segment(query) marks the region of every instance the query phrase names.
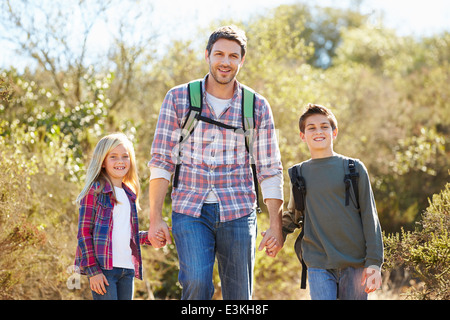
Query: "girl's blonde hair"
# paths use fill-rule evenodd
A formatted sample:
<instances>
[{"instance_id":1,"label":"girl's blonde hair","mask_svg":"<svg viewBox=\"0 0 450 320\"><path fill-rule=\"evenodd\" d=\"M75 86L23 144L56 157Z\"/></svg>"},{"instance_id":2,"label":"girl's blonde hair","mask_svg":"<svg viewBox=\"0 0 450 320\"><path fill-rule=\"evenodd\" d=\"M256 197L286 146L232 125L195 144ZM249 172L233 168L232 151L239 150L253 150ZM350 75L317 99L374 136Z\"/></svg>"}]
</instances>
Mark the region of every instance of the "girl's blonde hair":
<instances>
[{"instance_id":1,"label":"girl's blonde hair","mask_svg":"<svg viewBox=\"0 0 450 320\"><path fill-rule=\"evenodd\" d=\"M106 181L113 187L113 185L109 177L106 172L106 169L102 167L105 159L109 152L121 144L126 148L130 158L130 167L128 172L122 181L136 194L136 205L139 209L139 202L140 186L137 169L134 149L132 144L125 134L119 133L115 133L103 137L97 144L95 148L89 165L87 170L85 186L75 201L80 205L81 200L87 195L90 189L94 184L95 182L99 182L100 186L96 191L97 194L104 188ZM112 187L115 202L116 200L116 196L113 188Z\"/></svg>"}]
</instances>

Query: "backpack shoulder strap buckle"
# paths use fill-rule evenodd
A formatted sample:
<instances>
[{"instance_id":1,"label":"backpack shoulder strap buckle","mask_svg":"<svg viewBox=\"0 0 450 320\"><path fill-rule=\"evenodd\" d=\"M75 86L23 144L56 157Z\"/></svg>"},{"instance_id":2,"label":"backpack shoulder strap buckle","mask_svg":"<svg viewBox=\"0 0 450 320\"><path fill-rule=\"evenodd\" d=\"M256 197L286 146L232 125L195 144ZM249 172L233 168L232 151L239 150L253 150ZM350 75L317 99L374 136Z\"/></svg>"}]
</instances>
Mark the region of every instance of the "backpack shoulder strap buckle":
<instances>
[{"instance_id":1,"label":"backpack shoulder strap buckle","mask_svg":"<svg viewBox=\"0 0 450 320\"><path fill-rule=\"evenodd\" d=\"M352 185L355 198L358 210L360 210L359 199L359 194L358 183L359 173L357 172L356 165L357 160L353 159L346 159L344 162L344 167L345 173L344 180L346 191L345 201L345 205L348 206L350 202L350 188Z\"/></svg>"}]
</instances>

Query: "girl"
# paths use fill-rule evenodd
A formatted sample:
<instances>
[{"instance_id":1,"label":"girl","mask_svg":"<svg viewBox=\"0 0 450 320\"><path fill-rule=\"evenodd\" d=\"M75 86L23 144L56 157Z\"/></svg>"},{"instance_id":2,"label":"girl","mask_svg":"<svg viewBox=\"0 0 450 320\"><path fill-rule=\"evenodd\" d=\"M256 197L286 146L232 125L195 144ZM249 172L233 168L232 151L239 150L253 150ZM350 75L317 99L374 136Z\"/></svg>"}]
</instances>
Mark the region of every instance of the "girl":
<instances>
[{"instance_id":1,"label":"girl","mask_svg":"<svg viewBox=\"0 0 450 320\"><path fill-rule=\"evenodd\" d=\"M75 262L81 273L88 276L94 300L131 300L133 296L134 277L142 280L142 264L140 248L140 244L150 244L147 238L147 232L139 232L137 211L140 188L135 159L134 150L132 144L124 134L117 133L103 137L96 146L86 174L86 184L76 200L79 207L78 244Z\"/></svg>"}]
</instances>

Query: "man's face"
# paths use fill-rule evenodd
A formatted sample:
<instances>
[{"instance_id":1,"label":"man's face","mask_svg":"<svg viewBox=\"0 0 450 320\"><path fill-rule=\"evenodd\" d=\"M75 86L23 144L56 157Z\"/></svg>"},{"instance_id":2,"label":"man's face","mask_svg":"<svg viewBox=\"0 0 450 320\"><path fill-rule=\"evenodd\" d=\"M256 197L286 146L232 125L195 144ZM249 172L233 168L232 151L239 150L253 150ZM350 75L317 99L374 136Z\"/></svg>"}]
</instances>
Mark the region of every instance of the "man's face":
<instances>
[{"instance_id":1,"label":"man's face","mask_svg":"<svg viewBox=\"0 0 450 320\"><path fill-rule=\"evenodd\" d=\"M241 47L237 42L225 39L220 39L214 43L209 56L207 50L205 55L210 67L210 73L215 81L220 84L227 84L233 81L238 73L241 66L243 65L244 59L241 55Z\"/></svg>"}]
</instances>

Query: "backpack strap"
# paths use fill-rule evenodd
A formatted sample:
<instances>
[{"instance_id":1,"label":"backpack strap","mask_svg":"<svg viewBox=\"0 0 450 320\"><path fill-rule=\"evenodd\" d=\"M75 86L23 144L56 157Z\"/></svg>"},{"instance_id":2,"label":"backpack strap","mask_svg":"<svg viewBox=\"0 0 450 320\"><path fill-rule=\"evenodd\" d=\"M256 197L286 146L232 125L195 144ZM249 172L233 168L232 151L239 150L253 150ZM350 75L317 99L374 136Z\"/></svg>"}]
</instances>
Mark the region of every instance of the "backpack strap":
<instances>
[{"instance_id":1,"label":"backpack strap","mask_svg":"<svg viewBox=\"0 0 450 320\"><path fill-rule=\"evenodd\" d=\"M255 96L255 92L249 88L243 86L242 91L242 100L241 104L242 112L241 111L242 117L242 126L244 130L245 136L246 148L250 155L251 159L253 159L252 149L254 140L254 133L255 123L254 114Z\"/></svg>"},{"instance_id":2,"label":"backpack strap","mask_svg":"<svg viewBox=\"0 0 450 320\"><path fill-rule=\"evenodd\" d=\"M250 159L249 160L251 166L253 177L254 186L257 199L257 212L261 214L260 203L260 199L258 183L257 177L256 164L253 153L253 146L255 138L255 121L254 117L255 99L255 92L251 89L247 87L242 85L242 100L241 105L242 125L244 130L245 142L246 149L249 154Z\"/></svg>"},{"instance_id":3,"label":"backpack strap","mask_svg":"<svg viewBox=\"0 0 450 320\"><path fill-rule=\"evenodd\" d=\"M344 162L348 165L344 165L345 169L346 169L346 173L344 177L344 181L346 190L345 205L348 206L351 194L350 196L350 186L352 186L355 197L357 208L360 212L359 195L358 182L359 174L356 169L356 163L357 161L353 159L346 159Z\"/></svg>"},{"instance_id":4,"label":"backpack strap","mask_svg":"<svg viewBox=\"0 0 450 320\"><path fill-rule=\"evenodd\" d=\"M302 289L306 289L307 271L307 266L302 256L300 258L300 262L302 267L301 274L301 279L300 288ZM301 242L303 238L304 234L304 229L303 227L296 241L294 246L297 252L297 249L300 253L301 251Z\"/></svg>"},{"instance_id":5,"label":"backpack strap","mask_svg":"<svg viewBox=\"0 0 450 320\"><path fill-rule=\"evenodd\" d=\"M302 174L302 163L301 163L288 169L288 172L290 177L294 199L295 205L295 209L301 211L302 215L298 223L302 228L300 233L294 245L295 251L300 253L298 256L302 266L301 277L301 289L306 289L307 267L302 256L301 251L301 242L304 235L304 230L306 195L306 182Z\"/></svg>"},{"instance_id":6,"label":"backpack strap","mask_svg":"<svg viewBox=\"0 0 450 320\"><path fill-rule=\"evenodd\" d=\"M177 159L174 176L173 183L173 187L176 188L178 187L178 182L181 163L181 144L185 142L193 132L198 123L202 110L202 95L201 80L196 80L188 83L188 95L190 104L188 113L185 121L182 127L182 131L180 136L179 145L179 150L177 155Z\"/></svg>"},{"instance_id":7,"label":"backpack strap","mask_svg":"<svg viewBox=\"0 0 450 320\"><path fill-rule=\"evenodd\" d=\"M288 169L288 171L290 178L293 190L294 199L295 205L295 209L304 213L305 208L306 192L306 182L303 176L301 171L302 167L302 164L298 164Z\"/></svg>"}]
</instances>

